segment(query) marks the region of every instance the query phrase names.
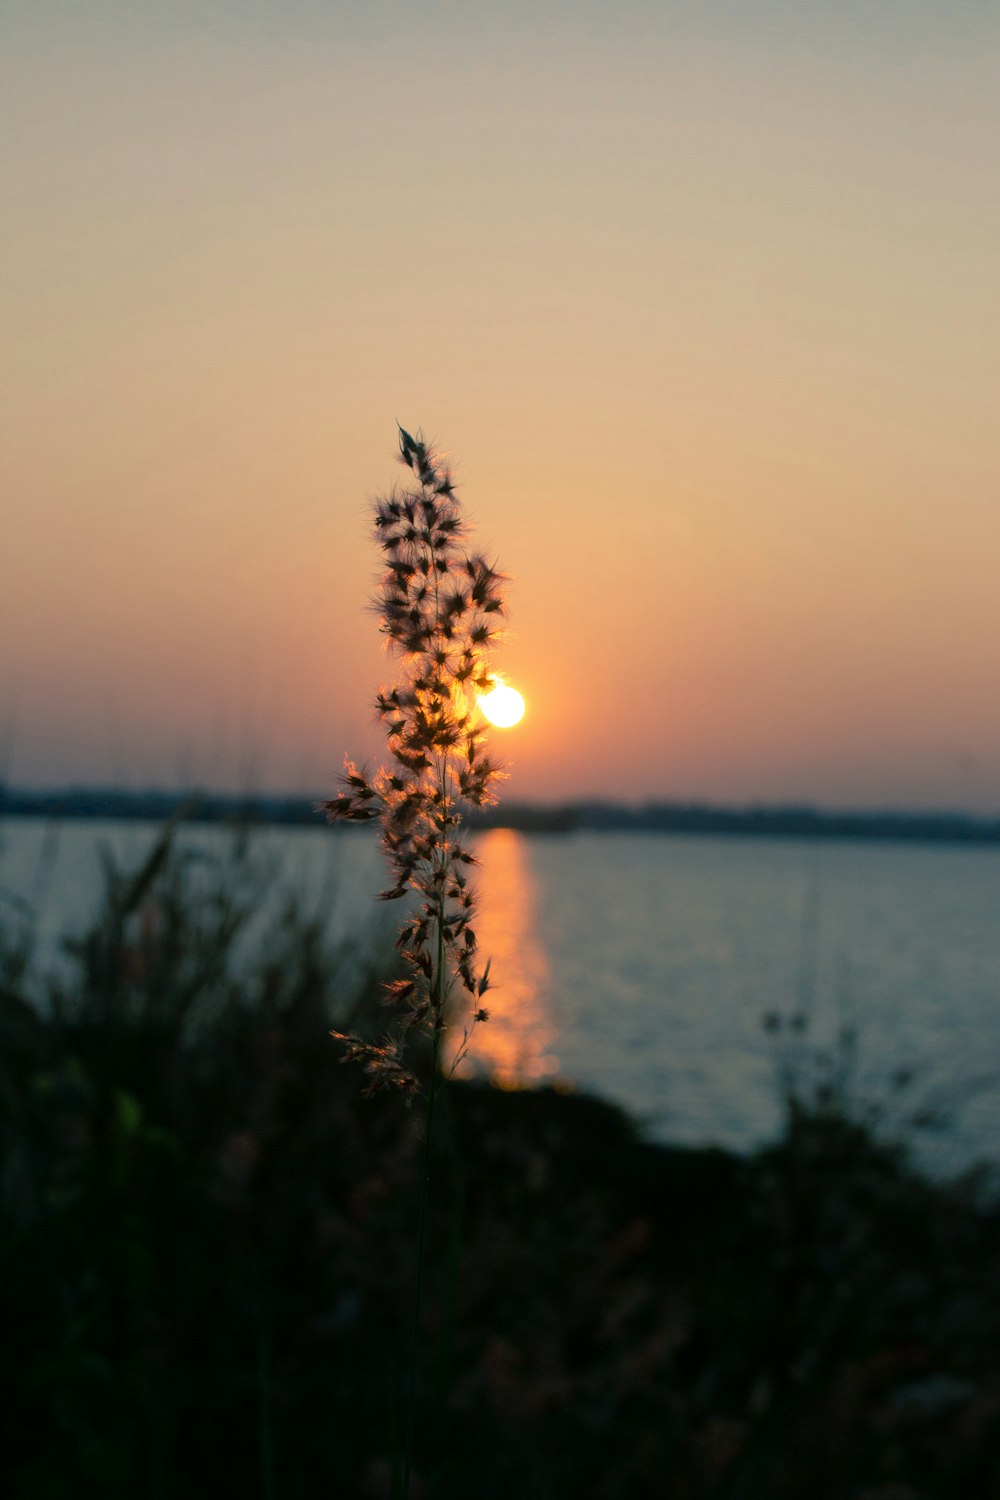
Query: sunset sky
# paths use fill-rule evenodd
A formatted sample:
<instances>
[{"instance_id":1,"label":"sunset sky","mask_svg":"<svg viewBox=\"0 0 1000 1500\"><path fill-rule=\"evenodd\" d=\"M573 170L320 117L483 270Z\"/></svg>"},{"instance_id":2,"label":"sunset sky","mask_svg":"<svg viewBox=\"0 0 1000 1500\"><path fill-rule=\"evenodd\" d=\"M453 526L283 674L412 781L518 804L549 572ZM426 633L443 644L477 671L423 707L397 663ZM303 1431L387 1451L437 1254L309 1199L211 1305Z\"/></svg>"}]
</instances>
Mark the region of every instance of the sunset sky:
<instances>
[{"instance_id":1,"label":"sunset sky","mask_svg":"<svg viewBox=\"0 0 1000 1500\"><path fill-rule=\"evenodd\" d=\"M512 763L509 798L616 797L1000 809L1000 8L986 0L648 0L359 4L316 0L0 0L2 423L0 458L0 779L15 784L198 785L329 793L344 753L378 753L370 699L392 672L367 605L377 561L368 533L368 500L396 481L395 422L424 430L451 453L478 539L514 578L504 670L529 702L523 726L498 739Z\"/></svg>"}]
</instances>

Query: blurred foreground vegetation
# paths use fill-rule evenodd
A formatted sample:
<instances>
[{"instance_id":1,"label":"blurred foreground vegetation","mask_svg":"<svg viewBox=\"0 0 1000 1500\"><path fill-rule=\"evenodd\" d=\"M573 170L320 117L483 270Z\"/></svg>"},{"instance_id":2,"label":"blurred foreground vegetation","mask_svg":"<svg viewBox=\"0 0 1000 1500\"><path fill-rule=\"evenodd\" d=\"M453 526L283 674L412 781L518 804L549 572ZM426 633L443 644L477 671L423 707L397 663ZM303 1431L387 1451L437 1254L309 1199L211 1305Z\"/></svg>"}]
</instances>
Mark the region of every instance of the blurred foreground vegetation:
<instances>
[{"instance_id":1,"label":"blurred foreground vegetation","mask_svg":"<svg viewBox=\"0 0 1000 1500\"><path fill-rule=\"evenodd\" d=\"M411 1294L421 1112L392 1099L360 1100L358 1075L338 1065L328 1025L378 1026L380 977L327 950L319 925L289 908L262 924L243 849L223 868L175 848L169 829L141 871L108 870L101 916L54 978L39 979L30 962L30 923L9 920L0 953L0 1261L2 1475L15 1500L234 1495L272 1500L387 1496ZM617 1110L580 1096L451 1085L437 1151L417 1454L418 1495L761 1500L903 1500L1000 1496L1000 1210L971 1184L931 1185L838 1108L795 1106L781 1142L752 1158L644 1144Z\"/></svg>"}]
</instances>

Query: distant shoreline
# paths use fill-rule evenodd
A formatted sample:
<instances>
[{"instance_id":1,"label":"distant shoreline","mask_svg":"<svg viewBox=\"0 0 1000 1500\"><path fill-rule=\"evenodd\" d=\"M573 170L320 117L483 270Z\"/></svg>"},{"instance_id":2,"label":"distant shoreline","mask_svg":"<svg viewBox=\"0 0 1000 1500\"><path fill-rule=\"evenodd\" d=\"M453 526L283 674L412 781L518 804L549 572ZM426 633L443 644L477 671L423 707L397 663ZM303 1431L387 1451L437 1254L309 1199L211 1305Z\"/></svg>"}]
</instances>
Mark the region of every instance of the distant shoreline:
<instances>
[{"instance_id":1,"label":"distant shoreline","mask_svg":"<svg viewBox=\"0 0 1000 1500\"><path fill-rule=\"evenodd\" d=\"M991 845L1000 844L1000 819L950 812L828 810L807 806L760 806L730 807L699 803L649 802L638 806L588 800L556 804L509 803L467 819L471 829L508 828L531 834L566 834L576 832L654 832L679 834ZM322 826L322 817L311 800L303 796L257 795L81 788L50 790L0 788L0 817L163 821L176 816L203 823L247 822L283 826Z\"/></svg>"}]
</instances>

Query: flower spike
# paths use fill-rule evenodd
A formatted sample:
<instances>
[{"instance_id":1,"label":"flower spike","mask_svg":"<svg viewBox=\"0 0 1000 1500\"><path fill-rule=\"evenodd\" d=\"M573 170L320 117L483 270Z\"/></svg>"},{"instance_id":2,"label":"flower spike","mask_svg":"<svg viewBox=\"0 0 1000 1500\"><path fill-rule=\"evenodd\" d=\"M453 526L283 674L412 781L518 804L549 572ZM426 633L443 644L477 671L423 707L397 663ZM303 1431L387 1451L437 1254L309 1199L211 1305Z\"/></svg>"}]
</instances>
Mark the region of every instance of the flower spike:
<instances>
[{"instance_id":1,"label":"flower spike","mask_svg":"<svg viewBox=\"0 0 1000 1500\"><path fill-rule=\"evenodd\" d=\"M381 630L400 662L399 681L376 695L375 710L385 727L391 766L371 774L346 761L339 794L320 804L330 822L379 820L393 882L379 899L416 898L414 909L402 926L398 944L405 974L387 986L387 1000L401 1016L394 1031L377 1045L341 1032L331 1033L343 1048L343 1060L361 1062L368 1076L367 1094L385 1089L417 1089L404 1053L409 1035L421 1031L433 1041L435 1065L442 1038L460 1000L469 1007L456 1060L464 1054L471 1027L488 1016L481 999L491 987L488 962L480 969L474 928L475 897L464 870L476 861L458 840L463 805L480 807L495 800L493 788L504 773L485 751L485 732L475 708L476 693L492 680L491 658L504 608L505 577L481 553L464 550L465 524L451 474L420 431L415 436L398 424L399 458L417 483L375 501L373 529L384 567L375 601Z\"/></svg>"}]
</instances>

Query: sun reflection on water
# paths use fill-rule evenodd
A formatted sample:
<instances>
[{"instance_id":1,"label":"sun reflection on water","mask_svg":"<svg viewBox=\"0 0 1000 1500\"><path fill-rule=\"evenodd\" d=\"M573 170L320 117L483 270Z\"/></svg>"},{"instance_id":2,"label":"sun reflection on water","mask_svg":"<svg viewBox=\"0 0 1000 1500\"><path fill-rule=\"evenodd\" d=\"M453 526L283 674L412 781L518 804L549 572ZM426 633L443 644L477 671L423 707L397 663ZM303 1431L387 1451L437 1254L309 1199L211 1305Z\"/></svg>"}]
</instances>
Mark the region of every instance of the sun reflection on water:
<instances>
[{"instance_id":1,"label":"sun reflection on water","mask_svg":"<svg viewBox=\"0 0 1000 1500\"><path fill-rule=\"evenodd\" d=\"M479 836L476 851L482 863L477 873L479 908L475 923L481 956L491 958L491 987L485 999L491 1016L486 1024L477 1025L467 1061L462 1063L460 1072L486 1073L503 1088L518 1088L557 1076L558 1060L553 1053L554 1031L545 1006L550 966L537 934L535 881L524 836L510 829L496 829Z\"/></svg>"}]
</instances>

